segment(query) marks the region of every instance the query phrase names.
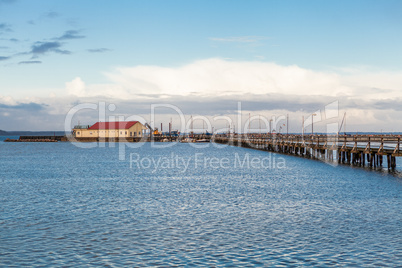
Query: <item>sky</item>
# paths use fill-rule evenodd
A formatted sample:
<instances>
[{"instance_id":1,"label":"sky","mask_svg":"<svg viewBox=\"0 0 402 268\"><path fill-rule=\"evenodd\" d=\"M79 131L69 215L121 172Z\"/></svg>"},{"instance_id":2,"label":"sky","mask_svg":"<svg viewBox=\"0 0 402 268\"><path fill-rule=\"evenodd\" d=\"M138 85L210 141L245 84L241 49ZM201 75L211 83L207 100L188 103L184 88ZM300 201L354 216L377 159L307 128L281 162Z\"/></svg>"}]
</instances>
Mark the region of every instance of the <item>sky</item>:
<instances>
[{"instance_id":1,"label":"sky","mask_svg":"<svg viewBox=\"0 0 402 268\"><path fill-rule=\"evenodd\" d=\"M177 109L187 118L206 116L216 129L226 127L229 123L216 117L228 116L237 124L241 117L243 128L248 118L258 118L250 123L254 129L260 128L259 118L283 118L276 125L276 130L287 123L290 132L302 132L302 116L306 118L305 131L310 131L311 114L316 113L314 128L324 133L330 124L342 125L343 116L346 111L347 131L402 131L402 1L396 0L310 1L296 0L239 1L235 0L207 1L164 1L48 0L35 1L25 0L0 0L0 130L62 130L76 124L92 124L100 120L98 107L113 105L113 109L106 109L106 119L121 118L136 118L158 125L172 121L175 128L179 128ZM155 119L151 117L151 104L168 104L178 108L157 108ZM77 106L95 104L98 108L79 109L66 124L66 119ZM337 115L330 118L324 113L327 106L337 104ZM265 120L262 127L266 131L268 127ZM201 121L193 123L200 128ZM288 114L289 121L282 120Z\"/></svg>"}]
</instances>

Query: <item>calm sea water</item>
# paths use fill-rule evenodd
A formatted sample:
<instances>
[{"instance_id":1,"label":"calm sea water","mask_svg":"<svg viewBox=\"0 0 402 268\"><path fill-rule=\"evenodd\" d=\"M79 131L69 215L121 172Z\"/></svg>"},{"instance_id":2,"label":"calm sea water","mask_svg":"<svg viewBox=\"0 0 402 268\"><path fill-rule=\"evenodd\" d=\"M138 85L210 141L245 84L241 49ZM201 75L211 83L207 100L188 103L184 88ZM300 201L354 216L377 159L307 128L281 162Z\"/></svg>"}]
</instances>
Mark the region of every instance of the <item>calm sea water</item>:
<instances>
[{"instance_id":1,"label":"calm sea water","mask_svg":"<svg viewBox=\"0 0 402 268\"><path fill-rule=\"evenodd\" d=\"M304 266L393 267L402 266L402 179L386 173L342 166L333 167L322 162L235 147L196 149L187 144L178 144L170 148L154 148L148 143L138 148L126 148L119 158L120 146L83 149L68 143L0 143L0 266L130 266L258 266L297 267Z\"/></svg>"}]
</instances>

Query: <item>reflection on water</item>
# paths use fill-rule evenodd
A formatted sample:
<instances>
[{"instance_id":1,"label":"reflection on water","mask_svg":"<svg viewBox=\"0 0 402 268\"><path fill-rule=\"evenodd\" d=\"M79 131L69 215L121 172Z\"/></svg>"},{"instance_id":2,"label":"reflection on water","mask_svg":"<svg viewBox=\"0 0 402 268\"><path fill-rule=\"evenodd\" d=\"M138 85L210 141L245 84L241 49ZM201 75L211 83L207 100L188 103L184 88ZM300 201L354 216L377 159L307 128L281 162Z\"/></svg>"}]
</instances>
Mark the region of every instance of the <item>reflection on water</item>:
<instances>
[{"instance_id":1,"label":"reflection on water","mask_svg":"<svg viewBox=\"0 0 402 268\"><path fill-rule=\"evenodd\" d=\"M321 162L234 147L199 149L192 148L189 144L179 144L171 148L155 149L148 144L136 149L127 148L125 161L118 161L118 147L80 149L68 143L0 143L0 266L37 266L81 266L85 264L119 266L171 266L175 265L248 266L380 266L402 266L402 223L401 207L402 179L387 174L343 166L333 167ZM164 159L174 161L154 169L130 164L130 153L139 155L139 159ZM242 161L247 157L251 159L270 159L271 165L236 166L236 157ZM190 161L185 171L177 165L173 167L175 157ZM225 165L204 163L206 158L228 159ZM271 164L280 158L285 161L283 168Z\"/></svg>"}]
</instances>

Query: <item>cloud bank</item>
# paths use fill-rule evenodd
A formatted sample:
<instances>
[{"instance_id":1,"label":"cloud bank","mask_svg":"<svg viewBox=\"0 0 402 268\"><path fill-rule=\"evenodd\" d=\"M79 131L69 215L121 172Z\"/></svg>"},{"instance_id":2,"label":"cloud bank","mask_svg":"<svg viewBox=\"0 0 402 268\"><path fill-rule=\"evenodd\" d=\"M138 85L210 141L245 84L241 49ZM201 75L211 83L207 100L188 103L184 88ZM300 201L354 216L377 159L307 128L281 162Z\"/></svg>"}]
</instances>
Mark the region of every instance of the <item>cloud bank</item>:
<instances>
[{"instance_id":1,"label":"cloud bank","mask_svg":"<svg viewBox=\"0 0 402 268\"><path fill-rule=\"evenodd\" d=\"M219 59L209 59L198 61L176 68L153 66L119 67L110 72L103 73L109 80L110 84L94 85L87 85L78 77L66 86L67 93L80 97L89 97L102 96L119 99L135 99L141 96L157 97L184 96L211 97L216 98L228 96L240 96L250 100L259 96L283 96L284 100L287 96L304 97L319 96L337 98L358 98L363 100L376 99L384 99L394 97L402 97L400 86L402 82L402 72L378 72L356 71L342 74L334 72L322 72L305 69L295 65L286 66L265 62L250 62L230 61Z\"/></svg>"},{"instance_id":2,"label":"cloud bank","mask_svg":"<svg viewBox=\"0 0 402 268\"><path fill-rule=\"evenodd\" d=\"M213 58L193 62L179 67L146 66L118 67L103 74L110 82L103 84L88 84L79 76L65 83L64 88L65 95L57 95L47 98L28 99L24 102L0 96L0 103L14 106L23 103L38 103L42 109L30 115L31 122L39 121L43 122L45 117L49 129L61 130L65 115L71 107L84 102L98 103L102 101L116 105L116 111L109 113L127 116L136 114L148 119L151 104L166 103L178 106L187 115L203 115L207 116L226 115L237 117L237 102L242 102L243 117L247 117L249 112L254 115L259 114L267 117L289 114L291 131L301 131L301 116L306 116L332 102L339 101L339 122L345 110L348 115L349 131L378 131L382 129L390 131L402 131L402 111L402 92L400 88L402 84L402 72L380 72L364 68L357 68L339 71L319 71L309 70L296 65L284 66L269 62L247 61L233 61ZM97 121L97 112L86 111L76 119L87 125ZM3 105L0 111L11 115L17 110ZM160 121L169 122L172 111L168 111L160 117ZM11 123L12 115L0 119ZM317 122L317 131L321 127Z\"/></svg>"}]
</instances>

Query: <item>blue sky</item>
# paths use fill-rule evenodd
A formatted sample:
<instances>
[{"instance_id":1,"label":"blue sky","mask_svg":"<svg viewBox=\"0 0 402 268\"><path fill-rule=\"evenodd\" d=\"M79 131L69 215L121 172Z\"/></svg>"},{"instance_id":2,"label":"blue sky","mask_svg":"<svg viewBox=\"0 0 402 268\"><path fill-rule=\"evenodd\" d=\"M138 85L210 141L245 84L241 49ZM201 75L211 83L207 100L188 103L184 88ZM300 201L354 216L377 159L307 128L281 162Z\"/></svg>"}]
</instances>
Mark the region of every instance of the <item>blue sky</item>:
<instances>
[{"instance_id":1,"label":"blue sky","mask_svg":"<svg viewBox=\"0 0 402 268\"><path fill-rule=\"evenodd\" d=\"M337 99L343 101L345 110L367 91L363 88L379 89L366 99L366 103L382 111L387 110L372 102L383 96L383 101L400 100L396 85L401 81L402 61L402 1L383 0L373 1L169 1L58 1L0 0L0 100L2 116L0 129L17 129L22 127L12 124L20 115L17 107L30 107L35 104L44 106L37 119L46 117L49 122L46 128L51 128L52 124L58 128L56 113L51 107L58 105L69 107L78 102L96 101L96 96L101 96L103 100L138 100L137 91L144 93L140 87L144 84L154 83L153 76L157 82L145 92L156 95L172 91L172 96L187 96L190 102L192 89L188 88L184 91L180 79L191 70L207 73L210 81L204 92L218 91L212 71L218 76L223 69L242 74L253 68L250 64L268 64L261 68L272 73L268 82L263 77L261 81L268 88L285 73L292 80L301 77L299 73L313 72L319 85L323 79L328 79L328 89L323 89L322 95L302 85L303 97L297 89L285 87L267 90L266 94L284 93L285 100L298 95L294 102L303 103L303 98L313 95L323 97L322 101L316 101L317 106L334 100L333 92L338 92ZM170 88L158 80L166 82L161 73L173 72L178 82ZM311 110L310 106L297 111L289 110L285 103L283 108L268 109L252 112L290 112L298 113ZM264 91L243 87L236 90L237 94L264 95ZM127 94L111 96L104 92L107 86L124 89ZM386 129L394 124L390 121L381 126L379 118L360 128L367 130L374 124ZM73 81L83 83L80 91L67 85ZM204 107L214 94L203 94ZM220 81L220 88L231 86L230 81ZM262 78L250 75L243 80L257 80ZM293 73L290 69L291 65L300 68ZM231 97L224 96L234 102L239 98ZM363 108L353 113L358 117ZM197 89L198 94L204 93L203 89ZM398 108L391 111L397 116ZM275 64L275 72L269 64ZM337 76L336 81L331 80L333 75ZM378 78L374 81L367 81L374 77ZM251 101L262 99L258 96ZM399 103L392 103L396 108Z\"/></svg>"}]
</instances>

